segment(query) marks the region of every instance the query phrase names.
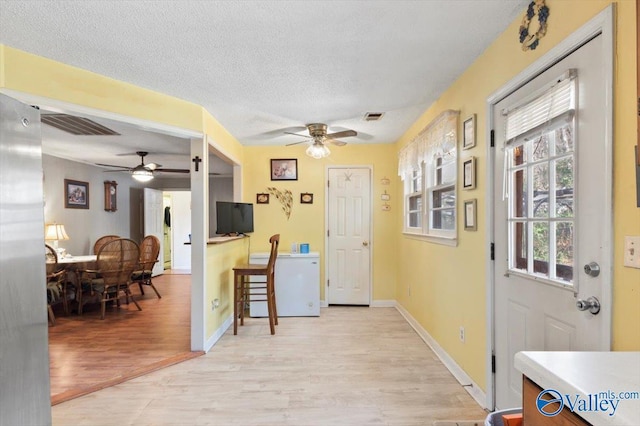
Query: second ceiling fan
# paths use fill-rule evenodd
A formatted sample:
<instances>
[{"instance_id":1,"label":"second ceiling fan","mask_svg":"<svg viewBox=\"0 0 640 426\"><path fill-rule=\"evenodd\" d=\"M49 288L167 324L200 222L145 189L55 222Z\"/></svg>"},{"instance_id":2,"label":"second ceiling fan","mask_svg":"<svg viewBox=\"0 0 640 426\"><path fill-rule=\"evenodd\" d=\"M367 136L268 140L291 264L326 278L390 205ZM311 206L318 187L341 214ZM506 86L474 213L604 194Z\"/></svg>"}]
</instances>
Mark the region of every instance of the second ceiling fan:
<instances>
[{"instance_id":1,"label":"second ceiling fan","mask_svg":"<svg viewBox=\"0 0 640 426\"><path fill-rule=\"evenodd\" d=\"M134 167L130 167L106 164L96 163L97 166L117 167L117 170L110 170L106 172L110 172L129 171L136 180L143 182L153 179L154 172L183 173L189 173L190 169L174 169L160 168L163 166L153 163L144 164L144 157L149 153L144 151L137 151L136 155L140 156L141 164Z\"/></svg>"}]
</instances>

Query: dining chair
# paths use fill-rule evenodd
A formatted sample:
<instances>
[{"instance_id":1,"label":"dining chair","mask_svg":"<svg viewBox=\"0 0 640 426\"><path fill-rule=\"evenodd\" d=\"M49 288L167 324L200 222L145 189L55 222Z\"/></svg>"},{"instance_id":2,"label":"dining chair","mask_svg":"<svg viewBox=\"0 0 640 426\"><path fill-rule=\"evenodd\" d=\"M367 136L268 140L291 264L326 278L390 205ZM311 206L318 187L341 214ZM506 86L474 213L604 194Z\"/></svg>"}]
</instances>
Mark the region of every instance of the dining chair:
<instances>
[{"instance_id":1,"label":"dining chair","mask_svg":"<svg viewBox=\"0 0 640 426\"><path fill-rule=\"evenodd\" d=\"M269 241L271 245L269 259L267 264L250 264L239 265L233 268L234 272L234 335L237 335L238 321L240 317L240 325L244 325L244 316L247 303L256 302L267 302L270 330L271 334L275 335L275 325L278 325L278 319L275 292L275 266L279 243L280 234L276 234L270 237ZM255 276L263 276L265 280L255 280Z\"/></svg>"},{"instance_id":2,"label":"dining chair","mask_svg":"<svg viewBox=\"0 0 640 426\"><path fill-rule=\"evenodd\" d=\"M58 263L58 257L54 248L46 244L45 245L46 277L46 292L48 317L53 327L55 324L55 316L51 305L57 303L62 303L65 315L68 315L68 307L65 280L66 282L66 269Z\"/></svg>"},{"instance_id":3,"label":"dining chair","mask_svg":"<svg viewBox=\"0 0 640 426\"><path fill-rule=\"evenodd\" d=\"M97 255L100 250L101 247L108 242L111 241L121 238L120 236L116 235L106 235L97 239L93 247L93 253Z\"/></svg>"},{"instance_id":4,"label":"dining chair","mask_svg":"<svg viewBox=\"0 0 640 426\"><path fill-rule=\"evenodd\" d=\"M121 238L106 242L97 253L96 270L84 270L81 280L84 288L92 295L99 294L101 305L101 319L105 319L106 304L110 301L115 301L118 308L120 307L120 298L122 294L131 299L138 309L142 310L131 294L129 287L131 283L131 275L138 265L140 252L138 244L130 239Z\"/></svg>"},{"instance_id":5,"label":"dining chair","mask_svg":"<svg viewBox=\"0 0 640 426\"><path fill-rule=\"evenodd\" d=\"M132 273L132 284L138 284L141 294L144 295L143 286L150 286L156 294L158 298L162 298L152 281L152 272L154 265L158 262L158 258L160 250L160 241L155 235L148 235L140 242L140 256L139 267Z\"/></svg>"}]
</instances>

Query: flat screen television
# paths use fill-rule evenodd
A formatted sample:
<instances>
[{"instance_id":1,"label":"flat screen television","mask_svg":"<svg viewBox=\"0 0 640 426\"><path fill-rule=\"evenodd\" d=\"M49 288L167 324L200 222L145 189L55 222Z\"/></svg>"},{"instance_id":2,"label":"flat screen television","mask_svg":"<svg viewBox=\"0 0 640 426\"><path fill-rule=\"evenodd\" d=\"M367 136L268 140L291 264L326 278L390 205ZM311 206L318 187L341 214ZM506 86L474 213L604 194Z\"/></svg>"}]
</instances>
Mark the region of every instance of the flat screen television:
<instances>
[{"instance_id":1,"label":"flat screen television","mask_svg":"<svg viewBox=\"0 0 640 426\"><path fill-rule=\"evenodd\" d=\"M249 203L228 202L216 201L216 234L222 235L231 234L242 234L254 232L253 209L253 204Z\"/></svg>"}]
</instances>

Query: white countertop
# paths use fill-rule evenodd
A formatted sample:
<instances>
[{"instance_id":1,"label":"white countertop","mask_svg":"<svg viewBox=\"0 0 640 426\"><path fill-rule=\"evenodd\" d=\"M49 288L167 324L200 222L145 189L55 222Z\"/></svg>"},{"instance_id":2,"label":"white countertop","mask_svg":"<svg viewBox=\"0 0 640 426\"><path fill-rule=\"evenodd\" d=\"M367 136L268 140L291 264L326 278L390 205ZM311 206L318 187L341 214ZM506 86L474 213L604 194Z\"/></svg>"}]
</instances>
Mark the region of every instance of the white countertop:
<instances>
[{"instance_id":1,"label":"white countertop","mask_svg":"<svg viewBox=\"0 0 640 426\"><path fill-rule=\"evenodd\" d=\"M594 425L613 425L618 426L629 425L640 426L640 352L540 352L526 351L515 354L515 367L543 389L554 389L563 395L568 395L570 403L578 398L589 401L589 396L599 395L597 401L593 396L590 400L592 408L597 404L600 411L588 411L584 409L575 408L574 412L581 417ZM625 400L617 397L621 392L636 392L635 399L627 399L635 395L627 395ZM613 392L613 398L604 398L599 392ZM564 396L565 407L570 408Z\"/></svg>"}]
</instances>

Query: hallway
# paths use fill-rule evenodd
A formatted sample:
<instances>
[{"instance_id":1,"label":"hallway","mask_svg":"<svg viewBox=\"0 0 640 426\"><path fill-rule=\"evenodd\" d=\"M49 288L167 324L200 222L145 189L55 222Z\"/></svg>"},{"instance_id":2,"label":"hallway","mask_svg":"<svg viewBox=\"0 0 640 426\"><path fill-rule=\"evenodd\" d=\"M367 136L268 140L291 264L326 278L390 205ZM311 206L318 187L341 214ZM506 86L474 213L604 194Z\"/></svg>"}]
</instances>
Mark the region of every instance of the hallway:
<instances>
[{"instance_id":1,"label":"hallway","mask_svg":"<svg viewBox=\"0 0 640 426\"><path fill-rule=\"evenodd\" d=\"M234 337L232 327L207 354L52 407L53 426L72 425L309 425L431 425L436 420L484 419L486 414L455 379L403 318L395 308L330 307L322 309L321 317L281 318L275 336L270 336L266 319L249 318Z\"/></svg>"}]
</instances>

